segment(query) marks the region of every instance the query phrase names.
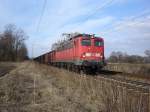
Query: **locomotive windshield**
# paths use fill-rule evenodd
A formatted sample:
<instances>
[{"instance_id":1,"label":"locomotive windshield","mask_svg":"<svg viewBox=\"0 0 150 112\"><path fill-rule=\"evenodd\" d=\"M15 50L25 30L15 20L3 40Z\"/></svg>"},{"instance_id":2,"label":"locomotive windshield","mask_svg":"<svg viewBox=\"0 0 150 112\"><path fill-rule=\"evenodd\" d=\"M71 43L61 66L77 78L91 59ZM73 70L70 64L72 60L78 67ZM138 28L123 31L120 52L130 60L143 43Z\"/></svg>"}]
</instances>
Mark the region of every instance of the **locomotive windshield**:
<instances>
[{"instance_id":1,"label":"locomotive windshield","mask_svg":"<svg viewBox=\"0 0 150 112\"><path fill-rule=\"evenodd\" d=\"M91 46L91 40L89 39L83 39L81 43L83 47L84 46Z\"/></svg>"},{"instance_id":2,"label":"locomotive windshield","mask_svg":"<svg viewBox=\"0 0 150 112\"><path fill-rule=\"evenodd\" d=\"M95 46L103 46L103 44L104 46L103 41L100 41L96 40L95 42Z\"/></svg>"}]
</instances>

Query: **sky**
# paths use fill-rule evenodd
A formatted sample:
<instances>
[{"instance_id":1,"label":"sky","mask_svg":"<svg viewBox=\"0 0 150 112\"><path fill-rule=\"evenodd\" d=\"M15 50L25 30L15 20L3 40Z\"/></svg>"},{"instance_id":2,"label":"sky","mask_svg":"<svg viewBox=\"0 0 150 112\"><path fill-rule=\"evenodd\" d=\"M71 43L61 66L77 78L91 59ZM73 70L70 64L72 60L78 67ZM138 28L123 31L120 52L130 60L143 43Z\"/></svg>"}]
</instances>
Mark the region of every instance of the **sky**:
<instances>
[{"instance_id":1,"label":"sky","mask_svg":"<svg viewBox=\"0 0 150 112\"><path fill-rule=\"evenodd\" d=\"M95 34L100 37L104 38L105 44L105 54L107 58L110 55L112 51L120 51L125 52L132 55L135 54L143 56L146 49L150 49L150 0L0 0L0 31L3 32L5 24L15 24L19 28L23 29L29 37L26 42L30 57L34 57L49 51L51 50L51 45L55 42L62 39L61 33L70 33L75 32Z\"/></svg>"}]
</instances>

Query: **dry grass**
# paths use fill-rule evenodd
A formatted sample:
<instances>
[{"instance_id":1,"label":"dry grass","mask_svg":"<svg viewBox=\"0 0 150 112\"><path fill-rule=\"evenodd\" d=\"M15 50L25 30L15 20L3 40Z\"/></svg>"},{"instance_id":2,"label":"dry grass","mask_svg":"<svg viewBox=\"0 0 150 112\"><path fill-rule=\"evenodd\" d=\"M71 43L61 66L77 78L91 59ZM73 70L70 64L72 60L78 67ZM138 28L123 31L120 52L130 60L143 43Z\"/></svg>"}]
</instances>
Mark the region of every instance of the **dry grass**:
<instances>
[{"instance_id":1,"label":"dry grass","mask_svg":"<svg viewBox=\"0 0 150 112\"><path fill-rule=\"evenodd\" d=\"M120 72L122 72L122 74L125 78L135 80L143 81L149 83L150 81L150 64L138 64L122 63L110 63L104 68L107 70L115 71Z\"/></svg>"},{"instance_id":2,"label":"dry grass","mask_svg":"<svg viewBox=\"0 0 150 112\"><path fill-rule=\"evenodd\" d=\"M106 69L117 71L128 73L137 74L149 75L150 73L150 64L138 64L124 63L108 63L106 67Z\"/></svg>"},{"instance_id":3,"label":"dry grass","mask_svg":"<svg viewBox=\"0 0 150 112\"><path fill-rule=\"evenodd\" d=\"M116 83L109 82L104 80L98 80L91 76L79 75L75 73L60 69L36 63L26 62L19 65L19 66L8 74L0 78L0 110L3 112L148 112L148 94L144 94L140 91L130 90L125 87L118 86Z\"/></svg>"}]
</instances>

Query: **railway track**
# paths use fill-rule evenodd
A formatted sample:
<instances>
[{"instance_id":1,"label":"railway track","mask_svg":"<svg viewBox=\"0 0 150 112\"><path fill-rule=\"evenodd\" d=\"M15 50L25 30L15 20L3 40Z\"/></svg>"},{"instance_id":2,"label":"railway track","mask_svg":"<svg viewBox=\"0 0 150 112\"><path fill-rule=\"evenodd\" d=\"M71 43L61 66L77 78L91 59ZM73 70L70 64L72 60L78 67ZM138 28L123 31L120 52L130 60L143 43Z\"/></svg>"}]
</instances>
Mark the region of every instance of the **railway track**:
<instances>
[{"instance_id":1,"label":"railway track","mask_svg":"<svg viewBox=\"0 0 150 112\"><path fill-rule=\"evenodd\" d=\"M75 72L78 74L85 76L86 76L96 79L94 80L103 79L104 81L113 82L111 83L116 83L116 85L120 85L118 86L129 88L127 89L141 90L147 93L150 93L150 83L147 83L143 81L140 81L129 79L124 78L125 75L120 72L105 70L101 70L103 71L98 72L95 74L90 73L86 73L83 71L78 72L80 71L74 71L70 70L70 71ZM64 68L65 70L67 69L65 68ZM126 77L128 77L127 75ZM121 77L118 77L119 76Z\"/></svg>"},{"instance_id":2,"label":"railway track","mask_svg":"<svg viewBox=\"0 0 150 112\"><path fill-rule=\"evenodd\" d=\"M0 77L4 76L5 75L11 71L14 67L15 66L7 66L3 67L0 67Z\"/></svg>"},{"instance_id":3,"label":"railway track","mask_svg":"<svg viewBox=\"0 0 150 112\"><path fill-rule=\"evenodd\" d=\"M8 73L10 71L5 70L1 70L3 71L0 71L0 77L1 77Z\"/></svg>"},{"instance_id":4,"label":"railway track","mask_svg":"<svg viewBox=\"0 0 150 112\"><path fill-rule=\"evenodd\" d=\"M142 81L138 81L134 80L124 79L123 75L119 75L122 77L115 77L115 75L110 74L106 73L108 74L101 73L103 74L100 73L97 73L97 75L93 77L97 80L98 79L102 79L109 82L115 83L123 87L129 88L130 89L134 89L141 90L147 93L149 93L150 91L150 83L146 83Z\"/></svg>"},{"instance_id":5,"label":"railway track","mask_svg":"<svg viewBox=\"0 0 150 112\"><path fill-rule=\"evenodd\" d=\"M90 73L92 72L88 73L84 73L84 71L76 72L78 71L72 71L82 75L87 76L93 78L94 76L95 80L101 79L105 80L109 82L115 83L120 86L123 87L130 88L128 89L141 90L147 92L145 93L150 93L150 83L147 83L143 81L139 81L131 79L128 79L124 78L125 74L123 74L120 72L106 70L102 70L98 72L95 74ZM127 75L126 77L128 77ZM119 76L121 77L118 77Z\"/></svg>"}]
</instances>

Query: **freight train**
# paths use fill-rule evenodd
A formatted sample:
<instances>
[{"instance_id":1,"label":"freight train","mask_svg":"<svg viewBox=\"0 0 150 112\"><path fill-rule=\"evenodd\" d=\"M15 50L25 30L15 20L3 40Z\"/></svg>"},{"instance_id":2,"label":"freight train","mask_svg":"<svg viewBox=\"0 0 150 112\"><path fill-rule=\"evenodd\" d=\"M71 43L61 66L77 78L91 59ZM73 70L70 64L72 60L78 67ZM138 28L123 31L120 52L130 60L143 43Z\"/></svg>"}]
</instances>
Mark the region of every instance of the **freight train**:
<instances>
[{"instance_id":1,"label":"freight train","mask_svg":"<svg viewBox=\"0 0 150 112\"><path fill-rule=\"evenodd\" d=\"M98 70L99 70L106 65L105 61L104 52L104 39L100 37L98 37L92 34L81 34L71 35L70 33L69 38L68 37L65 41L58 43L54 44L56 45L55 49L49 52L35 58L33 59L38 62L48 64L62 68L67 68L65 69L76 71L78 72L83 71L85 72L90 71L95 72Z\"/></svg>"}]
</instances>

